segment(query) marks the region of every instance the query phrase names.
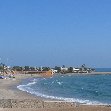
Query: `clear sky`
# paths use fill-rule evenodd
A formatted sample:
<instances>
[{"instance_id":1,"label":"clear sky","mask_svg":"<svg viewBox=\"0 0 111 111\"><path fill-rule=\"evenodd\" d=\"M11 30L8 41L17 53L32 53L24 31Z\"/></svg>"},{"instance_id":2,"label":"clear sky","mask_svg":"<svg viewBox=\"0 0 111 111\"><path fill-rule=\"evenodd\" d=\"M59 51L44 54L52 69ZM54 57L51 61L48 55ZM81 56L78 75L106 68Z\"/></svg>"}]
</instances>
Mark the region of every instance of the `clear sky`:
<instances>
[{"instance_id":1,"label":"clear sky","mask_svg":"<svg viewBox=\"0 0 111 111\"><path fill-rule=\"evenodd\" d=\"M49 66L53 66L57 65L59 66L63 65L70 66L79 66L84 63L89 66L96 67L111 67L111 0L0 0L0 57L0 61L4 62L10 65L18 65Z\"/></svg>"}]
</instances>

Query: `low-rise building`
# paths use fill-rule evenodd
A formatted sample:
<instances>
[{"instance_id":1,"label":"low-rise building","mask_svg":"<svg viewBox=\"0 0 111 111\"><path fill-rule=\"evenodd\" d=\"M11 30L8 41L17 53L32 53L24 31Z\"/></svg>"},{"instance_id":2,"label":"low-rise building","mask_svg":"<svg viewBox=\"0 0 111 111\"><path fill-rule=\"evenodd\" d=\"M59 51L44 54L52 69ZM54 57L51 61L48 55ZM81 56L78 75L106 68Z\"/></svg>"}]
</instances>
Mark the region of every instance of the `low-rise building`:
<instances>
[{"instance_id":1,"label":"low-rise building","mask_svg":"<svg viewBox=\"0 0 111 111\"><path fill-rule=\"evenodd\" d=\"M66 67L61 67L61 71L68 71L68 68Z\"/></svg>"},{"instance_id":2,"label":"low-rise building","mask_svg":"<svg viewBox=\"0 0 111 111\"><path fill-rule=\"evenodd\" d=\"M73 71L75 73L77 73L81 70L79 68L75 68L74 66Z\"/></svg>"}]
</instances>

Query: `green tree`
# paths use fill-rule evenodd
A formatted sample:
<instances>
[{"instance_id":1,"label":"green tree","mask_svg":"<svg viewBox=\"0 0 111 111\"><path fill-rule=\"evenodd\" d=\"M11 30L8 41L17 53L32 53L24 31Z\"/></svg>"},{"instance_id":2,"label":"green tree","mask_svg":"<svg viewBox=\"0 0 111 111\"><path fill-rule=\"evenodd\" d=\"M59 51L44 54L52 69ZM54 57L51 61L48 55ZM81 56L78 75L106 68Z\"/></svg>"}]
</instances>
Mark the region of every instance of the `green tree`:
<instances>
[{"instance_id":1,"label":"green tree","mask_svg":"<svg viewBox=\"0 0 111 111\"><path fill-rule=\"evenodd\" d=\"M73 67L69 67L68 70L69 73L72 73L73 71Z\"/></svg>"},{"instance_id":2,"label":"green tree","mask_svg":"<svg viewBox=\"0 0 111 111\"><path fill-rule=\"evenodd\" d=\"M55 66L55 68L53 69L57 70L58 73L62 72L61 71L61 67Z\"/></svg>"},{"instance_id":3,"label":"green tree","mask_svg":"<svg viewBox=\"0 0 111 111\"><path fill-rule=\"evenodd\" d=\"M22 71L24 69L20 66L15 66L11 69L18 71Z\"/></svg>"},{"instance_id":4,"label":"green tree","mask_svg":"<svg viewBox=\"0 0 111 111\"><path fill-rule=\"evenodd\" d=\"M51 69L48 67L43 67L43 71L49 71Z\"/></svg>"},{"instance_id":5,"label":"green tree","mask_svg":"<svg viewBox=\"0 0 111 111\"><path fill-rule=\"evenodd\" d=\"M0 69L4 74L5 68L5 64L1 63L0 65Z\"/></svg>"},{"instance_id":6,"label":"green tree","mask_svg":"<svg viewBox=\"0 0 111 111\"><path fill-rule=\"evenodd\" d=\"M0 70L3 70L3 68L4 67L0 66Z\"/></svg>"},{"instance_id":7,"label":"green tree","mask_svg":"<svg viewBox=\"0 0 111 111\"><path fill-rule=\"evenodd\" d=\"M30 69L30 67L29 66L25 66L24 69L25 71L29 71Z\"/></svg>"},{"instance_id":8,"label":"green tree","mask_svg":"<svg viewBox=\"0 0 111 111\"><path fill-rule=\"evenodd\" d=\"M32 71L35 71L35 68L34 67L30 67L31 72Z\"/></svg>"}]
</instances>

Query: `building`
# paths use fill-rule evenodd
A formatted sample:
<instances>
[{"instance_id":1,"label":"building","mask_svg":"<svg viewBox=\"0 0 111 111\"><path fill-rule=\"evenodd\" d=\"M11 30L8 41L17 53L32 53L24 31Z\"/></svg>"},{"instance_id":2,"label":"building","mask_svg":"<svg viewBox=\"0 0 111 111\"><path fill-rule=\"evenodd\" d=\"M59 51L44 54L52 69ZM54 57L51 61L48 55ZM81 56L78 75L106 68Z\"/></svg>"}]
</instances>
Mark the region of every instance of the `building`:
<instances>
[{"instance_id":1,"label":"building","mask_svg":"<svg viewBox=\"0 0 111 111\"><path fill-rule=\"evenodd\" d=\"M74 66L73 71L75 73L77 73L81 70L79 68L75 68Z\"/></svg>"},{"instance_id":2,"label":"building","mask_svg":"<svg viewBox=\"0 0 111 111\"><path fill-rule=\"evenodd\" d=\"M68 68L64 67L61 67L61 71L68 71Z\"/></svg>"}]
</instances>

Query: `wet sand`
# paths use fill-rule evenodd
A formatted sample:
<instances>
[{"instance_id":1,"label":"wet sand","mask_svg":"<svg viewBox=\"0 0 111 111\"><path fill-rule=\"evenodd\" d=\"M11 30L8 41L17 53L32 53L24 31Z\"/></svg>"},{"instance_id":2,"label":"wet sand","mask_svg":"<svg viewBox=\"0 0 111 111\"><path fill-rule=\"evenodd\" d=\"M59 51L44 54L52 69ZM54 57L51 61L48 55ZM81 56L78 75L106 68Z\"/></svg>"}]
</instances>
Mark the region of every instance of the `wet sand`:
<instances>
[{"instance_id":1,"label":"wet sand","mask_svg":"<svg viewBox=\"0 0 111 111\"><path fill-rule=\"evenodd\" d=\"M76 103L60 102L56 102L58 101L54 102L55 101L51 102L45 101L40 98L23 91L18 90L16 87L21 81L22 80L26 78L33 77L40 77L40 75L23 74L19 74L15 75L15 78L11 79L0 79L0 111L21 111L19 110L24 111L111 111L111 106L104 106L96 105L98 106L94 105L96 106L90 105L81 105Z\"/></svg>"}]
</instances>

